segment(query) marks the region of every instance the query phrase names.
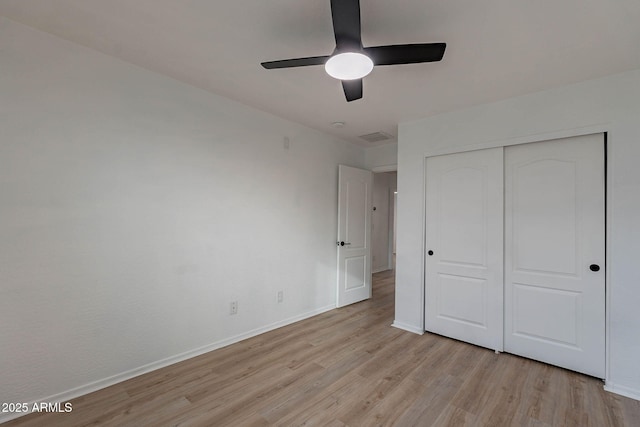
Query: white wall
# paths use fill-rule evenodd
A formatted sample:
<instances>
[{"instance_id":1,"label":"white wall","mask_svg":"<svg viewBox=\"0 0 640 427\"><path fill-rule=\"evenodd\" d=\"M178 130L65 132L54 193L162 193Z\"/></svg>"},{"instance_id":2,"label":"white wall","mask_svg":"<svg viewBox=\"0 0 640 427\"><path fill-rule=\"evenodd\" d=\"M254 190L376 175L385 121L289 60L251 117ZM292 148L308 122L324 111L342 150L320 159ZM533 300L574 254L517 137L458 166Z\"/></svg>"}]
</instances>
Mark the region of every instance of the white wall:
<instances>
[{"instance_id":1,"label":"white wall","mask_svg":"<svg viewBox=\"0 0 640 427\"><path fill-rule=\"evenodd\" d=\"M397 152L398 144L386 144L380 146L365 148L365 163L367 168L376 171L393 171L397 170Z\"/></svg>"},{"instance_id":2,"label":"white wall","mask_svg":"<svg viewBox=\"0 0 640 427\"><path fill-rule=\"evenodd\" d=\"M399 128L398 172L398 227L396 285L396 326L418 332L423 330L423 258L424 156L434 154L524 142L529 142L600 131L608 131L609 152L608 201L608 347L607 388L640 399L640 309L640 271L639 267L640 246L640 70L637 70L503 101L431 117L415 122L401 124Z\"/></svg>"},{"instance_id":3,"label":"white wall","mask_svg":"<svg viewBox=\"0 0 640 427\"><path fill-rule=\"evenodd\" d=\"M392 249L393 229L393 194L396 188L396 172L384 172L382 173L374 173L373 196L373 205L375 209L372 213L372 269L373 273L391 269L392 265L390 254Z\"/></svg>"},{"instance_id":4,"label":"white wall","mask_svg":"<svg viewBox=\"0 0 640 427\"><path fill-rule=\"evenodd\" d=\"M4 19L0 20L0 402L26 402L80 394L126 377L334 307L336 294L337 164L364 167L364 150L355 146ZM229 316L229 302L239 301L239 314ZM276 291L284 290L284 303L276 304ZM284 150L284 136L291 138L290 150Z\"/></svg>"}]
</instances>

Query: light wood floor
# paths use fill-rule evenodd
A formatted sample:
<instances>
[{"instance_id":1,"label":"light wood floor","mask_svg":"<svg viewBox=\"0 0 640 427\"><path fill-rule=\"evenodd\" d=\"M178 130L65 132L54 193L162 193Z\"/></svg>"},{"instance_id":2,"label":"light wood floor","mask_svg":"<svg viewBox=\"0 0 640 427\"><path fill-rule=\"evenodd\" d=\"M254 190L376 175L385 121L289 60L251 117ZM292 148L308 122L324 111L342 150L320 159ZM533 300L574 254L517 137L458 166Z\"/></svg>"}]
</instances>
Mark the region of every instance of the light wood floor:
<instances>
[{"instance_id":1,"label":"light wood floor","mask_svg":"<svg viewBox=\"0 0 640 427\"><path fill-rule=\"evenodd\" d=\"M329 312L119 384L74 400L72 412L67 414L34 414L9 422L5 426L262 426L266 425L395 426L640 426L640 402L605 392L600 380L507 354L501 354L432 334L420 336L390 327L394 309L394 282L392 271L375 274L373 300Z\"/></svg>"}]
</instances>

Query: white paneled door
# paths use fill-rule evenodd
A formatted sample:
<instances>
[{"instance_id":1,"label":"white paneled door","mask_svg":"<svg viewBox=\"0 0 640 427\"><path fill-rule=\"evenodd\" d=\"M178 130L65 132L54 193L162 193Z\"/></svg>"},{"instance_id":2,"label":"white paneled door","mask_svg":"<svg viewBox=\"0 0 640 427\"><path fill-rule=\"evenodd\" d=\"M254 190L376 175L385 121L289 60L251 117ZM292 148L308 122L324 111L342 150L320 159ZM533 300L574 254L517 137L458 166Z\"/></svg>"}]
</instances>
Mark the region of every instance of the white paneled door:
<instances>
[{"instance_id":1,"label":"white paneled door","mask_svg":"<svg viewBox=\"0 0 640 427\"><path fill-rule=\"evenodd\" d=\"M425 330L496 350L503 349L503 148L496 148L463 153L431 157L426 160L426 285Z\"/></svg>"},{"instance_id":2,"label":"white paneled door","mask_svg":"<svg viewBox=\"0 0 640 427\"><path fill-rule=\"evenodd\" d=\"M605 201L604 137L600 134L509 147L505 149L505 351L602 378L605 373Z\"/></svg>"},{"instance_id":3,"label":"white paneled door","mask_svg":"<svg viewBox=\"0 0 640 427\"><path fill-rule=\"evenodd\" d=\"M337 242L338 251L337 306L340 307L370 298L372 294L371 281L371 220L373 176L372 172L343 165L339 165L338 233Z\"/></svg>"}]
</instances>

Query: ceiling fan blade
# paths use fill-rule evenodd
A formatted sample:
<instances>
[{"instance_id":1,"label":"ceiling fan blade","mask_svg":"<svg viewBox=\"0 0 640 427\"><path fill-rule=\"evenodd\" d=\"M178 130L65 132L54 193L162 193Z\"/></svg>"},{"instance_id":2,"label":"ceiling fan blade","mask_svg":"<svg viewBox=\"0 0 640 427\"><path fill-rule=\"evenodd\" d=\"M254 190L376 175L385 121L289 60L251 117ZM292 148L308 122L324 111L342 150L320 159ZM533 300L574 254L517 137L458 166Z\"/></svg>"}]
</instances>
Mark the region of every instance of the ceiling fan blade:
<instances>
[{"instance_id":1,"label":"ceiling fan blade","mask_svg":"<svg viewBox=\"0 0 640 427\"><path fill-rule=\"evenodd\" d=\"M360 49L362 45L361 35L360 5L359 0L331 0L331 6L332 18L337 50Z\"/></svg>"},{"instance_id":2,"label":"ceiling fan blade","mask_svg":"<svg viewBox=\"0 0 640 427\"><path fill-rule=\"evenodd\" d=\"M349 102L362 98L363 94L363 79L356 79L354 80L342 80L342 84L346 99Z\"/></svg>"},{"instance_id":3,"label":"ceiling fan blade","mask_svg":"<svg viewBox=\"0 0 640 427\"><path fill-rule=\"evenodd\" d=\"M266 69L272 69L287 68L308 66L319 65L324 65L331 56L315 56L317 57L312 57L289 59L264 62L260 64Z\"/></svg>"},{"instance_id":4,"label":"ceiling fan blade","mask_svg":"<svg viewBox=\"0 0 640 427\"><path fill-rule=\"evenodd\" d=\"M422 44L416 44L394 45L370 47L364 48L365 54L371 58L375 65L383 65L406 64L440 61L443 57L446 47L446 43L426 43Z\"/></svg>"}]
</instances>

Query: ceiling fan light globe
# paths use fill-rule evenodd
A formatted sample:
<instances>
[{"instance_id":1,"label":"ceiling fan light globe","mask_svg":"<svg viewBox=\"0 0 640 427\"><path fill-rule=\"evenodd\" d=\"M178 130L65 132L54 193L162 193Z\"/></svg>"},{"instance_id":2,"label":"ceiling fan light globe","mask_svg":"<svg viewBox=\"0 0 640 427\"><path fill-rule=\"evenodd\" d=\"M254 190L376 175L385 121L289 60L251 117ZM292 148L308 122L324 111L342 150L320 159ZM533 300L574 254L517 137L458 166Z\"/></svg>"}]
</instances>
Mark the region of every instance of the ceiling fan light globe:
<instances>
[{"instance_id":1,"label":"ceiling fan light globe","mask_svg":"<svg viewBox=\"0 0 640 427\"><path fill-rule=\"evenodd\" d=\"M364 54L357 52L345 52L333 56L326 62L325 67L326 72L332 77L341 80L353 80L362 78L369 74L372 70L374 65L372 60Z\"/></svg>"}]
</instances>

